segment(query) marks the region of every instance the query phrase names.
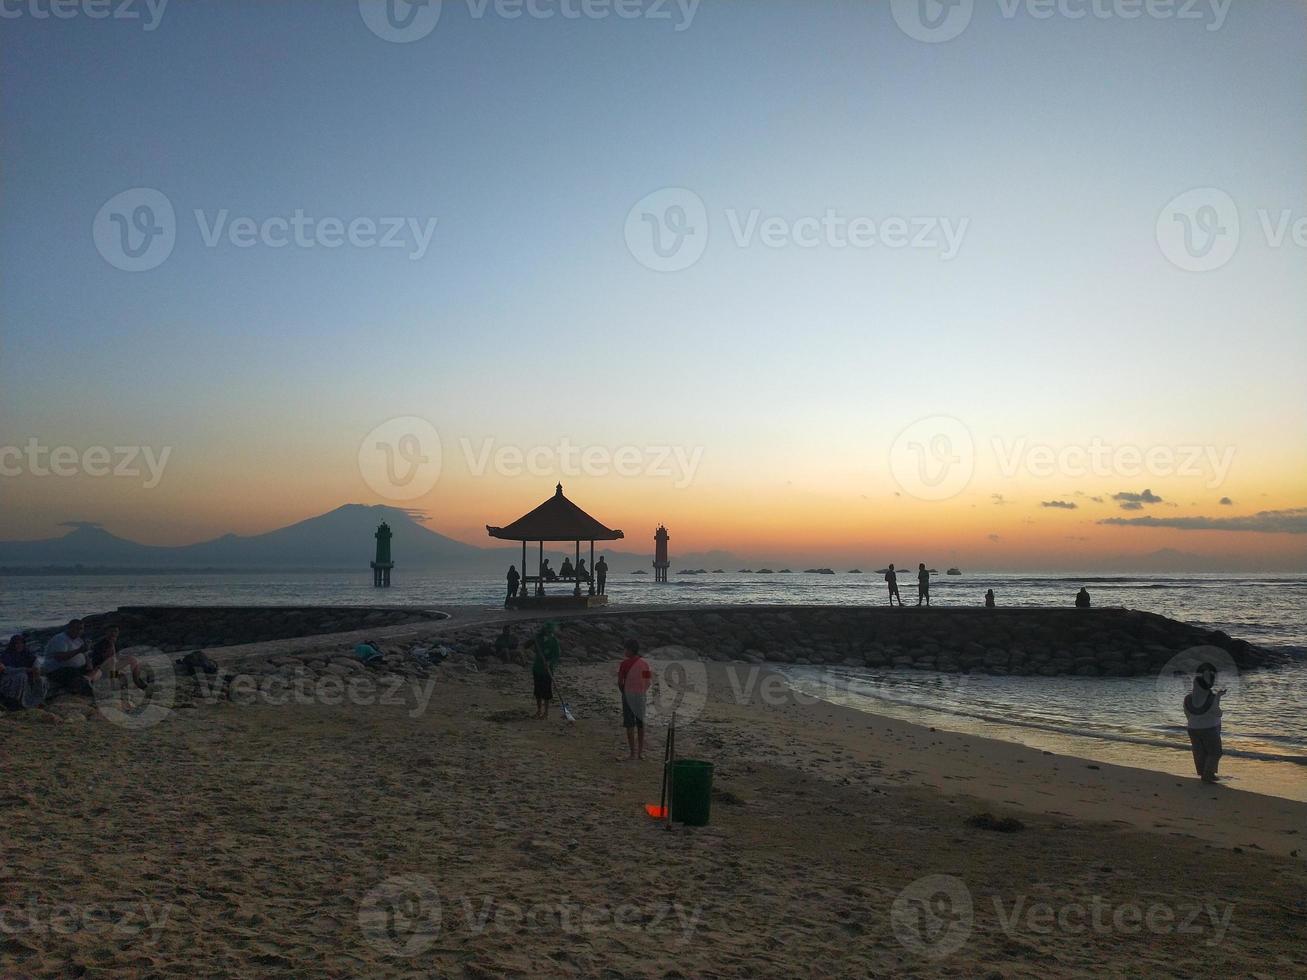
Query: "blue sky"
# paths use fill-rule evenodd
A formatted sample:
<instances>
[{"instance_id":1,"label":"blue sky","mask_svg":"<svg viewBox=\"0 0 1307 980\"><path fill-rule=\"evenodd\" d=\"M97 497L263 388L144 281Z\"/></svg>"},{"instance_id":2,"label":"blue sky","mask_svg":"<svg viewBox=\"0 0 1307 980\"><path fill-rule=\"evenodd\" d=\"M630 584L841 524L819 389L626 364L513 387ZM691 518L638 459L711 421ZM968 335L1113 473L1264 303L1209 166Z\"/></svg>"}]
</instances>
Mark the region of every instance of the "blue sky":
<instances>
[{"instance_id":1,"label":"blue sky","mask_svg":"<svg viewBox=\"0 0 1307 980\"><path fill-rule=\"evenodd\" d=\"M510 18L446 1L434 31L414 43L387 43L369 30L356 4L171 2L150 32L138 21L36 18L26 1L1 23L4 157L0 378L1 441L173 445L178 478L148 496L81 482L9 481L5 537L44 533L59 520L94 519L171 541L274 523L316 504L368 496L351 464L363 433L391 415L431 417L447 447L465 434L528 445L566 433L585 443L667 442L704 445L703 506L739 486L782 486L799 473L851 494L857 482L882 493L883 448L904 425L933 413L962 418L978 434L1073 440L1238 442L1243 495L1267 492L1276 506L1303 502L1304 248L1265 242L1257 211L1307 213L1303 4L1247 2L1206 20L1034 17L1029 6L977 2L966 30L945 44L909 38L883 3L707 3L670 19ZM415 262L406 249L206 246L193 210L263 221L270 217L438 219L428 250ZM967 222L955 257L932 248L738 247L730 227L753 211L762 217L899 217ZM1238 252L1219 270L1179 270L1160 250L1154 224L1167 202L1193 187L1218 187L1233 198L1243 227ZM627 250L622 229L635 202L664 187L689 188L706 206L709 245L685 271L651 272ZM137 186L161 191L177 212L176 247L160 266L137 274L116 269L97 252L91 226L104 202ZM449 480L425 505L473 528L476 493ZM274 502L235 508L230 488L252 473L286 490Z\"/></svg>"}]
</instances>

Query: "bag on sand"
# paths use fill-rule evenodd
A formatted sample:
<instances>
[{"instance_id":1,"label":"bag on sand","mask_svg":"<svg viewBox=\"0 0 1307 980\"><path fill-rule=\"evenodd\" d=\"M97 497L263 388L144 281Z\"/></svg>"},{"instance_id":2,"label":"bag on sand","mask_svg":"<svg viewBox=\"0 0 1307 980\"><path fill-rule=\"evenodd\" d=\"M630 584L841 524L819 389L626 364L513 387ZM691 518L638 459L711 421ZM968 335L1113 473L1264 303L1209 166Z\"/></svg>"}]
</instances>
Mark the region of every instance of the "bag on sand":
<instances>
[{"instance_id":1,"label":"bag on sand","mask_svg":"<svg viewBox=\"0 0 1307 980\"><path fill-rule=\"evenodd\" d=\"M177 660L176 664L184 674L193 676L200 673L211 675L218 673L218 666L204 651L196 650Z\"/></svg>"}]
</instances>

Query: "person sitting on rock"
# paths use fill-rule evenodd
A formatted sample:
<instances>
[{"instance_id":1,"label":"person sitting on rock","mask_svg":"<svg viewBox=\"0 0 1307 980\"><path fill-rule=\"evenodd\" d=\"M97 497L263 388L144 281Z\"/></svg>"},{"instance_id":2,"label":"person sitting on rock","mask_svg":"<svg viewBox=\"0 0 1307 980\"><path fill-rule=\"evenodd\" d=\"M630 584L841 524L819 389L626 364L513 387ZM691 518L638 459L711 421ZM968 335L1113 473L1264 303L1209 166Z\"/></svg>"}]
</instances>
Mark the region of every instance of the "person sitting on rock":
<instances>
[{"instance_id":1,"label":"person sitting on rock","mask_svg":"<svg viewBox=\"0 0 1307 980\"><path fill-rule=\"evenodd\" d=\"M117 643L121 629L116 625L109 625L105 634L93 647L90 654L86 678L92 683L106 675L115 680L124 668L128 670L135 686L141 690L148 690L149 686L142 676L140 664L135 658L120 656L117 651Z\"/></svg>"},{"instance_id":2,"label":"person sitting on rock","mask_svg":"<svg viewBox=\"0 0 1307 980\"><path fill-rule=\"evenodd\" d=\"M1075 600L1075 608L1090 608L1091 604L1090 596L1086 588L1082 587L1076 595Z\"/></svg>"},{"instance_id":3,"label":"person sitting on rock","mask_svg":"<svg viewBox=\"0 0 1307 980\"><path fill-rule=\"evenodd\" d=\"M12 711L37 707L43 704L49 692L49 681L42 673L36 654L27 648L26 638L21 634L16 634L10 639L6 648L0 655L0 706Z\"/></svg>"},{"instance_id":4,"label":"person sitting on rock","mask_svg":"<svg viewBox=\"0 0 1307 980\"><path fill-rule=\"evenodd\" d=\"M83 638L84 625L81 619L72 619L63 630L57 634L46 644L42 661L42 669L52 689L66 689L80 694L89 695L93 693L86 677L88 666L86 643Z\"/></svg>"},{"instance_id":5,"label":"person sitting on rock","mask_svg":"<svg viewBox=\"0 0 1307 980\"><path fill-rule=\"evenodd\" d=\"M496 639L494 645L494 655L505 662L513 661L516 643L510 626L506 624L502 629L501 633Z\"/></svg>"}]
</instances>

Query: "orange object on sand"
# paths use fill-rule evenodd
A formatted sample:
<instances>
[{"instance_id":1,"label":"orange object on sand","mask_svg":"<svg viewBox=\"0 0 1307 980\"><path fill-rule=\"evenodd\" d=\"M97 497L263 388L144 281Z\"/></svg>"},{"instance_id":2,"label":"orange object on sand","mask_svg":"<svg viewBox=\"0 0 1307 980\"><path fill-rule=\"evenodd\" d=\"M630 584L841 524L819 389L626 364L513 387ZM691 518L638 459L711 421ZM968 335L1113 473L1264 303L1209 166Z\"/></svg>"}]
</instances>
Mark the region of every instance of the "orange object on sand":
<instances>
[{"instance_id":1,"label":"orange object on sand","mask_svg":"<svg viewBox=\"0 0 1307 980\"><path fill-rule=\"evenodd\" d=\"M659 820L666 819L668 807L655 804L649 803L644 805L646 812L652 819Z\"/></svg>"}]
</instances>

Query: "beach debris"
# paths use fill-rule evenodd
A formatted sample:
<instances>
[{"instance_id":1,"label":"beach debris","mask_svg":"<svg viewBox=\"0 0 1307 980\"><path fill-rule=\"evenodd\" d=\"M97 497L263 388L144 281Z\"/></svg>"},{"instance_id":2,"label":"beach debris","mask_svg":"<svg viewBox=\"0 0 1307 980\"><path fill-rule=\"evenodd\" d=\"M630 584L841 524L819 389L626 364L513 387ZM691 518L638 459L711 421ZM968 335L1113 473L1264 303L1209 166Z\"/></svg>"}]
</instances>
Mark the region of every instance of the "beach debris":
<instances>
[{"instance_id":1,"label":"beach debris","mask_svg":"<svg viewBox=\"0 0 1307 980\"><path fill-rule=\"evenodd\" d=\"M1001 833L1015 833L1025 829L1025 824L1013 817L996 818L992 813L986 811L967 818L965 822L968 826L979 829L989 830Z\"/></svg>"}]
</instances>

